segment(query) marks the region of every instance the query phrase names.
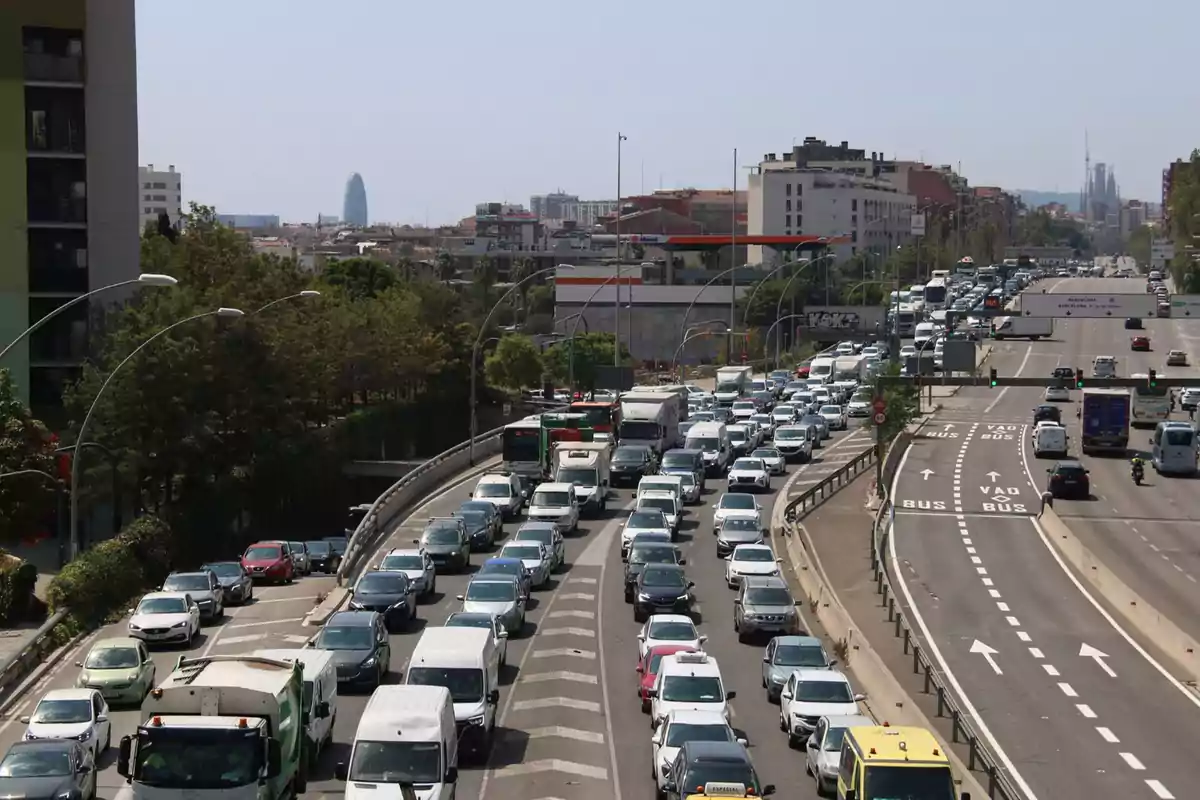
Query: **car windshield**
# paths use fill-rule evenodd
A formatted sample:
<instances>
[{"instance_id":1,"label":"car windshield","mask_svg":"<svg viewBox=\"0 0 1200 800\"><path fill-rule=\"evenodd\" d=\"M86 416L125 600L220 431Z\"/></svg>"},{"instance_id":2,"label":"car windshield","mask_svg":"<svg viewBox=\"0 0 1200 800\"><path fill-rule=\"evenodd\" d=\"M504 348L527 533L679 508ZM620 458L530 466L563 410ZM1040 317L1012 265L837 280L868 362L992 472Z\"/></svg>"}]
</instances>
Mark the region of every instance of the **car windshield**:
<instances>
[{"instance_id":1,"label":"car windshield","mask_svg":"<svg viewBox=\"0 0 1200 800\"><path fill-rule=\"evenodd\" d=\"M695 465L695 459L691 454L685 453L667 453L662 460L662 468L692 469Z\"/></svg>"},{"instance_id":2,"label":"car windshield","mask_svg":"<svg viewBox=\"0 0 1200 800\"><path fill-rule=\"evenodd\" d=\"M861 796L865 798L900 798L904 800L911 798L921 798L921 800L953 800L955 792L951 771L948 766L904 767L873 765L866 768L864 792Z\"/></svg>"},{"instance_id":3,"label":"car windshield","mask_svg":"<svg viewBox=\"0 0 1200 800\"><path fill-rule=\"evenodd\" d=\"M629 555L629 564L672 564L677 562L676 549L672 546L650 545L637 545L632 548Z\"/></svg>"},{"instance_id":4,"label":"car windshield","mask_svg":"<svg viewBox=\"0 0 1200 800\"><path fill-rule=\"evenodd\" d=\"M731 741L731 730L727 724L710 724L674 723L669 725L665 737L664 746L669 747L681 747L688 741L722 742Z\"/></svg>"},{"instance_id":5,"label":"car windshield","mask_svg":"<svg viewBox=\"0 0 1200 800\"><path fill-rule=\"evenodd\" d=\"M542 556L540 547L532 545L510 545L504 547L502 551L505 557L514 558L524 560L540 560Z\"/></svg>"},{"instance_id":6,"label":"car windshield","mask_svg":"<svg viewBox=\"0 0 1200 800\"><path fill-rule=\"evenodd\" d=\"M180 614L187 613L188 608L185 599L176 597L154 597L143 599L137 608L136 614Z\"/></svg>"},{"instance_id":7,"label":"car windshield","mask_svg":"<svg viewBox=\"0 0 1200 800\"><path fill-rule=\"evenodd\" d=\"M739 494L726 494L720 499L719 506L721 509L732 510L746 510L751 511L756 510L757 506L753 497L749 495Z\"/></svg>"},{"instance_id":8,"label":"car windshield","mask_svg":"<svg viewBox=\"0 0 1200 800\"><path fill-rule=\"evenodd\" d=\"M651 639L665 641L690 641L697 639L697 633L693 624L689 622L677 621L661 621L650 624L647 636Z\"/></svg>"},{"instance_id":9,"label":"car windshield","mask_svg":"<svg viewBox=\"0 0 1200 800\"><path fill-rule=\"evenodd\" d=\"M1192 428L1167 428L1164 437L1165 441L1168 446L1191 446L1194 442L1194 434Z\"/></svg>"},{"instance_id":10,"label":"car windshield","mask_svg":"<svg viewBox=\"0 0 1200 800\"><path fill-rule=\"evenodd\" d=\"M804 432L802 429L786 428L776 430L774 439L783 441L786 440L804 439Z\"/></svg>"},{"instance_id":11,"label":"car windshield","mask_svg":"<svg viewBox=\"0 0 1200 800\"><path fill-rule=\"evenodd\" d=\"M407 591L409 584L406 576L398 572L383 572L375 571L366 574L360 579L355 592L366 594L399 594Z\"/></svg>"},{"instance_id":12,"label":"car windshield","mask_svg":"<svg viewBox=\"0 0 1200 800\"><path fill-rule=\"evenodd\" d=\"M488 498L506 498L511 497L512 493L511 485L507 483L488 482L479 484L475 492L476 496Z\"/></svg>"},{"instance_id":13,"label":"car windshield","mask_svg":"<svg viewBox=\"0 0 1200 800\"><path fill-rule=\"evenodd\" d=\"M326 625L320 632L314 644L318 649L327 650L371 650L373 643L373 632L371 627L367 625Z\"/></svg>"},{"instance_id":14,"label":"car windshield","mask_svg":"<svg viewBox=\"0 0 1200 800\"><path fill-rule=\"evenodd\" d=\"M489 517L481 511L469 509L461 509L457 512L457 516L461 517L467 524L468 528L477 528L486 526L489 521Z\"/></svg>"},{"instance_id":15,"label":"car windshield","mask_svg":"<svg viewBox=\"0 0 1200 800\"><path fill-rule=\"evenodd\" d=\"M518 562L507 562L503 561L489 560L483 564L478 574L494 573L517 576L523 575L523 566Z\"/></svg>"},{"instance_id":16,"label":"car windshield","mask_svg":"<svg viewBox=\"0 0 1200 800\"><path fill-rule=\"evenodd\" d=\"M755 458L764 459L777 459L781 457L777 450L769 449L757 449L752 454Z\"/></svg>"},{"instance_id":17,"label":"car windshield","mask_svg":"<svg viewBox=\"0 0 1200 800\"><path fill-rule=\"evenodd\" d=\"M743 531L757 531L759 528L759 520L743 518L731 518L725 520L722 524L722 530Z\"/></svg>"},{"instance_id":18,"label":"car windshield","mask_svg":"<svg viewBox=\"0 0 1200 800\"><path fill-rule=\"evenodd\" d=\"M825 418L817 414L807 414L802 420L803 423L811 425L822 426L825 422Z\"/></svg>"},{"instance_id":19,"label":"car windshield","mask_svg":"<svg viewBox=\"0 0 1200 800\"><path fill-rule=\"evenodd\" d=\"M465 596L467 601L488 602L511 602L516 599L517 591L515 583L508 581L472 581L468 584Z\"/></svg>"},{"instance_id":20,"label":"car windshield","mask_svg":"<svg viewBox=\"0 0 1200 800\"><path fill-rule=\"evenodd\" d=\"M424 569L424 562L422 556L415 554L393 554L385 557L381 563L380 569L385 570L395 570L399 571L408 570L419 571Z\"/></svg>"},{"instance_id":21,"label":"car windshield","mask_svg":"<svg viewBox=\"0 0 1200 800\"><path fill-rule=\"evenodd\" d=\"M762 587L760 588L749 588L746 592L746 602L751 605L770 606L783 606L792 605L794 601L787 589L779 587Z\"/></svg>"},{"instance_id":22,"label":"car windshield","mask_svg":"<svg viewBox=\"0 0 1200 800\"><path fill-rule=\"evenodd\" d=\"M731 441L736 442L746 441L747 436L746 431L742 428L729 428L727 432Z\"/></svg>"},{"instance_id":23,"label":"car windshield","mask_svg":"<svg viewBox=\"0 0 1200 800\"><path fill-rule=\"evenodd\" d=\"M644 451L636 448L617 448L612 459L614 462L625 463L641 463L644 459Z\"/></svg>"},{"instance_id":24,"label":"car windshield","mask_svg":"<svg viewBox=\"0 0 1200 800\"><path fill-rule=\"evenodd\" d=\"M836 405L826 405L821 407L821 413L824 414L839 415L841 411L840 407Z\"/></svg>"},{"instance_id":25,"label":"car windshield","mask_svg":"<svg viewBox=\"0 0 1200 800\"><path fill-rule=\"evenodd\" d=\"M556 481L565 483L569 483L583 487L590 487L596 485L596 470L587 468L563 468L558 471Z\"/></svg>"},{"instance_id":26,"label":"car windshield","mask_svg":"<svg viewBox=\"0 0 1200 800\"><path fill-rule=\"evenodd\" d=\"M854 702L848 683L840 681L798 681L796 689L796 699L805 702L843 703Z\"/></svg>"},{"instance_id":27,"label":"car windshield","mask_svg":"<svg viewBox=\"0 0 1200 800\"><path fill-rule=\"evenodd\" d=\"M483 670L475 668L410 667L406 682L410 685L442 686L448 689L453 703L477 703L482 701L484 693Z\"/></svg>"},{"instance_id":28,"label":"car windshield","mask_svg":"<svg viewBox=\"0 0 1200 800\"><path fill-rule=\"evenodd\" d=\"M723 702L725 697L720 678L715 676L670 675L663 678L660 694L661 700L669 702Z\"/></svg>"},{"instance_id":29,"label":"car windshield","mask_svg":"<svg viewBox=\"0 0 1200 800\"><path fill-rule=\"evenodd\" d=\"M704 438L693 439L689 441L689 445L705 452L712 452L717 450L719 446L718 440L715 438L708 437Z\"/></svg>"},{"instance_id":30,"label":"car windshield","mask_svg":"<svg viewBox=\"0 0 1200 800\"><path fill-rule=\"evenodd\" d=\"M828 730L822 749L828 752L839 752L847 729L836 727Z\"/></svg>"},{"instance_id":31,"label":"car windshield","mask_svg":"<svg viewBox=\"0 0 1200 800\"><path fill-rule=\"evenodd\" d=\"M71 774L71 762L67 744L63 742L61 746L53 747L41 745L34 747L12 748L0 764L0 778L40 778L64 776Z\"/></svg>"},{"instance_id":32,"label":"car windshield","mask_svg":"<svg viewBox=\"0 0 1200 800\"><path fill-rule=\"evenodd\" d=\"M665 514L670 514L675 512L675 504L672 498L643 497L638 501L639 509L643 508L656 509Z\"/></svg>"},{"instance_id":33,"label":"car windshield","mask_svg":"<svg viewBox=\"0 0 1200 800\"><path fill-rule=\"evenodd\" d=\"M137 667L140 663L140 658L137 649L133 647L103 647L90 652L84 663L84 668L93 670L112 669L127 669Z\"/></svg>"},{"instance_id":34,"label":"car windshield","mask_svg":"<svg viewBox=\"0 0 1200 800\"><path fill-rule=\"evenodd\" d=\"M694 474L690 473L685 473L679 476L681 483L684 488L689 488L696 485L696 480Z\"/></svg>"},{"instance_id":35,"label":"car windshield","mask_svg":"<svg viewBox=\"0 0 1200 800\"><path fill-rule=\"evenodd\" d=\"M423 536L425 543L437 545L452 545L460 543L460 530L456 527L445 526L432 528L426 530Z\"/></svg>"},{"instance_id":36,"label":"car windshield","mask_svg":"<svg viewBox=\"0 0 1200 800\"><path fill-rule=\"evenodd\" d=\"M244 558L251 561L270 560L276 560L280 558L282 550L279 546L251 546L245 553Z\"/></svg>"},{"instance_id":37,"label":"car windshield","mask_svg":"<svg viewBox=\"0 0 1200 800\"><path fill-rule=\"evenodd\" d=\"M761 459L749 458L742 458L736 460L733 466L733 470L754 471L761 471L765 468Z\"/></svg>"},{"instance_id":38,"label":"car windshield","mask_svg":"<svg viewBox=\"0 0 1200 800\"><path fill-rule=\"evenodd\" d=\"M686 580L682 571L677 569L649 568L642 572L642 581L644 586L685 588Z\"/></svg>"},{"instance_id":39,"label":"car windshield","mask_svg":"<svg viewBox=\"0 0 1200 800\"><path fill-rule=\"evenodd\" d=\"M468 613L456 613L449 616L446 621L445 627L459 627L491 630L495 629L494 618L491 614Z\"/></svg>"},{"instance_id":40,"label":"car windshield","mask_svg":"<svg viewBox=\"0 0 1200 800\"><path fill-rule=\"evenodd\" d=\"M243 571L240 565L235 562L221 562L205 565L205 569L213 573L219 578L237 578L242 576Z\"/></svg>"},{"instance_id":41,"label":"car windshield","mask_svg":"<svg viewBox=\"0 0 1200 800\"><path fill-rule=\"evenodd\" d=\"M310 555L320 557L329 555L332 551L330 543L322 541L306 541L305 545ZM216 573L220 576L222 573Z\"/></svg>"},{"instance_id":42,"label":"car windshield","mask_svg":"<svg viewBox=\"0 0 1200 800\"><path fill-rule=\"evenodd\" d=\"M785 645L777 646L773 661L775 665L790 667L802 667L825 668L828 663L823 651L819 646L809 645Z\"/></svg>"},{"instance_id":43,"label":"car windshield","mask_svg":"<svg viewBox=\"0 0 1200 800\"><path fill-rule=\"evenodd\" d=\"M357 740L354 745L348 778L352 781L368 783L436 784L442 779L441 744L436 741L369 741Z\"/></svg>"},{"instance_id":44,"label":"car windshield","mask_svg":"<svg viewBox=\"0 0 1200 800\"><path fill-rule=\"evenodd\" d=\"M570 505L570 498L568 493L564 491L535 491L531 504L532 506L553 507L564 507Z\"/></svg>"},{"instance_id":45,"label":"car windshield","mask_svg":"<svg viewBox=\"0 0 1200 800\"><path fill-rule=\"evenodd\" d=\"M92 718L92 703L90 699L43 699L37 706L31 718L32 723L55 724L71 724L89 722Z\"/></svg>"},{"instance_id":46,"label":"car windshield","mask_svg":"<svg viewBox=\"0 0 1200 800\"><path fill-rule=\"evenodd\" d=\"M732 408L735 410L744 410L754 411L757 407L755 403L750 401L740 401L733 403Z\"/></svg>"},{"instance_id":47,"label":"car windshield","mask_svg":"<svg viewBox=\"0 0 1200 800\"><path fill-rule=\"evenodd\" d=\"M732 560L742 562L767 563L772 563L776 561L773 551L767 548L739 548L735 549Z\"/></svg>"}]
</instances>

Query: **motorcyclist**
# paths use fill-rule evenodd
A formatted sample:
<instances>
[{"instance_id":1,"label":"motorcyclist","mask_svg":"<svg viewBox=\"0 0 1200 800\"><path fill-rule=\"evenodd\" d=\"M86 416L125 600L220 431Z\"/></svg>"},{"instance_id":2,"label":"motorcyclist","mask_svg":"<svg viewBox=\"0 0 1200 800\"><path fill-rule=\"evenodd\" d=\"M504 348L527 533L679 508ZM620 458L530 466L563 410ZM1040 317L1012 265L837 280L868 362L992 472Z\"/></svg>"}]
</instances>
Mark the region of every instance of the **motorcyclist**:
<instances>
[{"instance_id":1,"label":"motorcyclist","mask_svg":"<svg viewBox=\"0 0 1200 800\"><path fill-rule=\"evenodd\" d=\"M1132 476L1135 482L1140 482L1144 474L1144 462L1142 458L1138 457L1134 457L1131 461L1131 470Z\"/></svg>"}]
</instances>

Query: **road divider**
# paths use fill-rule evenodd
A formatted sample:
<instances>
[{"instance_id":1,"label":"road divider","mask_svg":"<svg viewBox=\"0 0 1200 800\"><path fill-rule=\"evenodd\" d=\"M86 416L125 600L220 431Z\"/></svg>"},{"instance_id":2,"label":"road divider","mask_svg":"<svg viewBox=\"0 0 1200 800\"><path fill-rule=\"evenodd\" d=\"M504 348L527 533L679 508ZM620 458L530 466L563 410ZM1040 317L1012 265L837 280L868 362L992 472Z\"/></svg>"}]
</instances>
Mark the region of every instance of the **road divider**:
<instances>
[{"instance_id":1,"label":"road divider","mask_svg":"<svg viewBox=\"0 0 1200 800\"><path fill-rule=\"evenodd\" d=\"M52 635L55 628L66 619L69 613L68 609L61 609L49 617L35 632L27 645L7 659L0 667L0 705L2 705L30 672L36 668L48 654L52 653L61 642L61 638ZM58 648L65 651L66 647Z\"/></svg>"}]
</instances>

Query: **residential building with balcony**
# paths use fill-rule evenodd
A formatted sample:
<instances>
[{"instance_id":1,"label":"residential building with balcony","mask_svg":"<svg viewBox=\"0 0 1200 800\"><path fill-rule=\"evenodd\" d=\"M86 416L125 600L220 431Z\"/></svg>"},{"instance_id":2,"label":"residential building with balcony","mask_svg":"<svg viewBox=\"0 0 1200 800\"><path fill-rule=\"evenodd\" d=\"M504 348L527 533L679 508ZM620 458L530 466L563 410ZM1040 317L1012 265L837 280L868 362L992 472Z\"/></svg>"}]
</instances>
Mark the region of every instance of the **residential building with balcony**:
<instances>
[{"instance_id":1,"label":"residential building with balcony","mask_svg":"<svg viewBox=\"0 0 1200 800\"><path fill-rule=\"evenodd\" d=\"M139 272L136 57L134 0L57 0L53 3L7 2L0 5L0 139L0 347L17 337L30 325L60 305L91 290L136 277ZM81 303L48 323L6 357L3 367L11 371L23 395L38 411L59 409L64 386L75 380L87 352L88 304ZM116 291L96 300L110 303L124 298Z\"/></svg>"},{"instance_id":2,"label":"residential building with balcony","mask_svg":"<svg viewBox=\"0 0 1200 800\"><path fill-rule=\"evenodd\" d=\"M153 163L144 167L138 166L139 198L139 234L149 225L156 225L160 214L166 213L173 225L177 224L183 215L182 192L182 174L176 171L174 165L169 165L167 171L156 170Z\"/></svg>"}]
</instances>

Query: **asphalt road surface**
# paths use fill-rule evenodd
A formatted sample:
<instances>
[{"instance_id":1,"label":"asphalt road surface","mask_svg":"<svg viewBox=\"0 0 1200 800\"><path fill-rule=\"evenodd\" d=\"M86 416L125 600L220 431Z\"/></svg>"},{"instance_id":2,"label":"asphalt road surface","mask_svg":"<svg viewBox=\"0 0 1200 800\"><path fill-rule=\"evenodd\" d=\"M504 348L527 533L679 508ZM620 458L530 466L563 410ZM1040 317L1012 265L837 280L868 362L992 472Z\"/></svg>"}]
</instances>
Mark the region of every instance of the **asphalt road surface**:
<instances>
[{"instance_id":1,"label":"asphalt road surface","mask_svg":"<svg viewBox=\"0 0 1200 800\"><path fill-rule=\"evenodd\" d=\"M1200 734L1200 702L1137 642L1060 562L1035 521L1050 461L1035 458L1029 441L1033 407L1041 402L1041 389L968 388L947 402L908 454L895 483L894 565L904 582L905 601L919 611L919 624L956 691L1016 783L1030 798L1192 798L1196 773L1191 744ZM1195 483L1148 474L1150 486L1133 487L1126 459L1084 458L1092 477L1092 500L1056 502L1056 510L1089 545L1106 544L1098 552L1148 599L1185 617L1175 621L1193 626L1200 593L1191 576L1200 566L1193 561L1200 518L1200 498L1188 498ZM1059 320L1053 341L998 343L990 364L1003 376L1047 376L1056 365L1089 370L1094 355L1116 355L1121 376L1153 368L1166 375L1165 350L1188 349L1189 333L1200 335L1200 323L1153 319L1145 323L1155 351L1133 354L1121 320ZM1144 291L1143 279L1048 279L1034 291L1136 293ZM1063 405L1075 454L1079 435L1074 403ZM1149 437L1144 430L1132 436L1135 445Z\"/></svg>"}]
</instances>

